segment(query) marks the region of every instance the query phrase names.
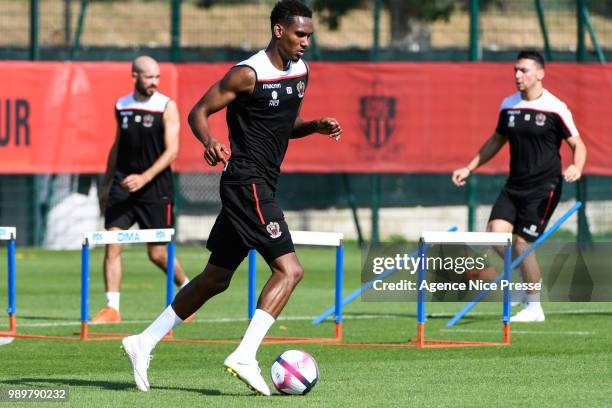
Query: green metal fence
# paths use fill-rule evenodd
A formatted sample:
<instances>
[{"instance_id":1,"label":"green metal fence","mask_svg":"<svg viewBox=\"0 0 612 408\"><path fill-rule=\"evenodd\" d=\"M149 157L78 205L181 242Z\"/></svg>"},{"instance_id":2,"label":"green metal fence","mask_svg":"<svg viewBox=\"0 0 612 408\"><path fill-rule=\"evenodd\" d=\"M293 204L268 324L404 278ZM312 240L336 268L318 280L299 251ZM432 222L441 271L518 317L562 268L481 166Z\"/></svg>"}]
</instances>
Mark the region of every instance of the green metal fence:
<instances>
[{"instance_id":1,"label":"green metal fence","mask_svg":"<svg viewBox=\"0 0 612 408\"><path fill-rule=\"evenodd\" d=\"M453 0L430 2L406 0L394 9L389 8L385 0L346 1L360 4L332 20L330 10L323 7L315 8L316 41L326 59L477 59L499 58L504 52L526 47L545 49L557 59L575 59L576 53L584 51L584 58L597 59L598 44L604 56L612 43L612 8L610 0ZM166 60L234 58L235 53L223 52L230 49L247 53L265 46L269 38L269 12L275 0L0 0L0 57L57 59L69 57L73 46L76 58L95 59L101 56L109 59L128 58L143 49L156 50ZM577 33L582 27L586 35L583 49ZM315 6L326 5L326 1L309 1ZM112 49L117 52L100 53L101 49ZM428 12L423 11L425 7L434 8Z\"/></svg>"}]
</instances>

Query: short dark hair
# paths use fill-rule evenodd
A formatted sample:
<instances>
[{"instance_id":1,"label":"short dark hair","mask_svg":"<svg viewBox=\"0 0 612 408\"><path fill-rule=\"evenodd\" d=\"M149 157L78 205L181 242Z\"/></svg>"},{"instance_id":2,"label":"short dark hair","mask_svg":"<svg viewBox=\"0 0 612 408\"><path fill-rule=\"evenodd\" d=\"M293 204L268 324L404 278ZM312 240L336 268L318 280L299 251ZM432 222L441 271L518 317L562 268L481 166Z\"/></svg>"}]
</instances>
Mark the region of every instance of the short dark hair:
<instances>
[{"instance_id":1,"label":"short dark hair","mask_svg":"<svg viewBox=\"0 0 612 408\"><path fill-rule=\"evenodd\" d=\"M543 57L538 51L532 50L521 50L518 54L516 59L518 60L523 59L530 59L534 61L538 64L541 69L544 69L545 65L545 61Z\"/></svg>"},{"instance_id":2,"label":"short dark hair","mask_svg":"<svg viewBox=\"0 0 612 408\"><path fill-rule=\"evenodd\" d=\"M293 17L305 17L312 18L312 10L299 0L282 0L277 2L272 11L270 16L271 28L273 28L275 24L291 25Z\"/></svg>"}]
</instances>

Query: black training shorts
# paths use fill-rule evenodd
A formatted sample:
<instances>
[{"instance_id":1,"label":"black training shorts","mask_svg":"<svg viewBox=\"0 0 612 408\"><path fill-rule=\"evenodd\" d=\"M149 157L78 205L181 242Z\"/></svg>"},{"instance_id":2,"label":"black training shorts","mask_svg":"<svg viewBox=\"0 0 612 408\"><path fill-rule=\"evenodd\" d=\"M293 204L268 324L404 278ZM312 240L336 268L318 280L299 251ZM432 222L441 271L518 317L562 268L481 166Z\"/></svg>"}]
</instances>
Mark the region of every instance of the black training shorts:
<instances>
[{"instance_id":1,"label":"black training shorts","mask_svg":"<svg viewBox=\"0 0 612 408\"><path fill-rule=\"evenodd\" d=\"M264 258L269 263L279 257L294 251L293 243L282 211L275 201L274 192L265 184L254 183L249 185L235 184L220 184L220 194L223 207L211 231L206 247L212 252L210 260L211 264L234 271L246 256L250 248L255 248Z\"/></svg>"},{"instance_id":2,"label":"black training shorts","mask_svg":"<svg viewBox=\"0 0 612 408\"><path fill-rule=\"evenodd\" d=\"M111 188L105 213L105 228L108 229L115 227L122 229L128 229L137 222L140 229L146 229L169 228L173 227L174 221L172 202L146 202L134 199L132 196L127 196L116 188Z\"/></svg>"},{"instance_id":3,"label":"black training shorts","mask_svg":"<svg viewBox=\"0 0 612 408\"><path fill-rule=\"evenodd\" d=\"M544 231L560 199L562 190L562 179L547 182L527 189L521 189L514 186L504 186L493 207L489 221L497 219L501 219L509 222L514 225L513 233L520 236L529 242L535 241Z\"/></svg>"}]
</instances>

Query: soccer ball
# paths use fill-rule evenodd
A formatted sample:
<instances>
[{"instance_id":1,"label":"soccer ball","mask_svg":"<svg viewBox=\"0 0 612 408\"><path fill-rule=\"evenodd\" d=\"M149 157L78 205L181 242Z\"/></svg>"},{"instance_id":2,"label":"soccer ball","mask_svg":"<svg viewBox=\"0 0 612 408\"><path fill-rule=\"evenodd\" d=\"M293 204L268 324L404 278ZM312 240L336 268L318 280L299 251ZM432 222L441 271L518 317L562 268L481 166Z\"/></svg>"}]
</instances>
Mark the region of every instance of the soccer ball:
<instances>
[{"instance_id":1,"label":"soccer ball","mask_svg":"<svg viewBox=\"0 0 612 408\"><path fill-rule=\"evenodd\" d=\"M319 376L319 370L316 362L310 354L300 350L287 350L280 355L273 364L271 368L271 373L272 381L276 389L283 394L300 395L306 395L315 385Z\"/></svg>"}]
</instances>

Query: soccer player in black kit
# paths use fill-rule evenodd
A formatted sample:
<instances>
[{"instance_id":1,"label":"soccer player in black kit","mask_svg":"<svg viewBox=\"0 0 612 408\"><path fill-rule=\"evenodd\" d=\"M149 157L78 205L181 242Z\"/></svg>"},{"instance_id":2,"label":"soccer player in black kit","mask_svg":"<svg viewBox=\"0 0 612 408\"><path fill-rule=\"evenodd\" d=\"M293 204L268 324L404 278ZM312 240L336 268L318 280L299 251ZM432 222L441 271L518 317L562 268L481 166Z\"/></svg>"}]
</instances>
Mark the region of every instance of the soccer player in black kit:
<instances>
[{"instance_id":1,"label":"soccer player in black kit","mask_svg":"<svg viewBox=\"0 0 612 408\"><path fill-rule=\"evenodd\" d=\"M221 163L225 166L221 178L220 193L223 207L210 234L207 246L212 253L202 273L192 280L177 296L173 303L141 334L124 339L123 344L132 364L135 382L139 390L148 391L147 369L151 350L168 331L198 309L209 299L227 288L236 269L246 256L250 248L254 248L264 257L271 269L271 276L261 292L256 311L238 347L224 361L225 368L259 394L270 395L270 389L261 375L256 358L256 353L264 337L287 302L293 290L303 275L303 270L296 256L290 233L282 212L275 200L276 187L281 165L290 139L303 137L313 133L322 133L338 141L343 131L335 118L322 118L311 121L303 121L298 114L308 86L308 68L301 58L308 47L313 28L311 10L298 0L282 0L276 4L271 14L272 37L268 47L235 66L218 82L211 87L190 112L189 121L193 132L205 147L204 158L211 167ZM227 121L232 153L210 133L207 117L227 106Z\"/></svg>"},{"instance_id":2,"label":"soccer player in black kit","mask_svg":"<svg viewBox=\"0 0 612 408\"><path fill-rule=\"evenodd\" d=\"M178 109L174 101L157 91L160 75L159 65L152 57L142 56L135 59L132 64L133 92L118 99L115 105L115 116L117 125L116 136L107 161L107 167L99 196L101 212L105 214L105 229L110 230L127 230L136 222L143 229L172 227L174 223L172 209L174 192L171 165L178 153L180 123ZM107 305L90 320L94 323L116 323L121 321L119 310L120 286L122 275L121 244L106 245L104 260L104 276ZM163 271L167 271L167 256L165 243L152 243L148 245L148 258ZM179 261L175 258L175 284L182 288L189 282Z\"/></svg>"},{"instance_id":3,"label":"soccer player in black kit","mask_svg":"<svg viewBox=\"0 0 612 408\"><path fill-rule=\"evenodd\" d=\"M487 228L488 232L512 232L515 236L515 256L520 254L543 233L552 214L560 199L563 179L567 182L575 182L580 178L586 161L586 148L580 137L569 110L565 104L543 87L544 71L544 59L537 51L520 51L515 64L515 82L518 92L504 99L501 105L496 131L480 149L477 155L464 167L454 171L452 181L458 186L463 186L470 174L493 157L508 142L510 146L510 173L506 183L492 209ZM546 319L540 303L540 290L526 290L526 307L511 318L511 322L541 322ZM534 285L542 282L540 271L534 251L521 264L523 282ZM573 163L563 172L559 151L563 140L573 150Z\"/></svg>"}]
</instances>

